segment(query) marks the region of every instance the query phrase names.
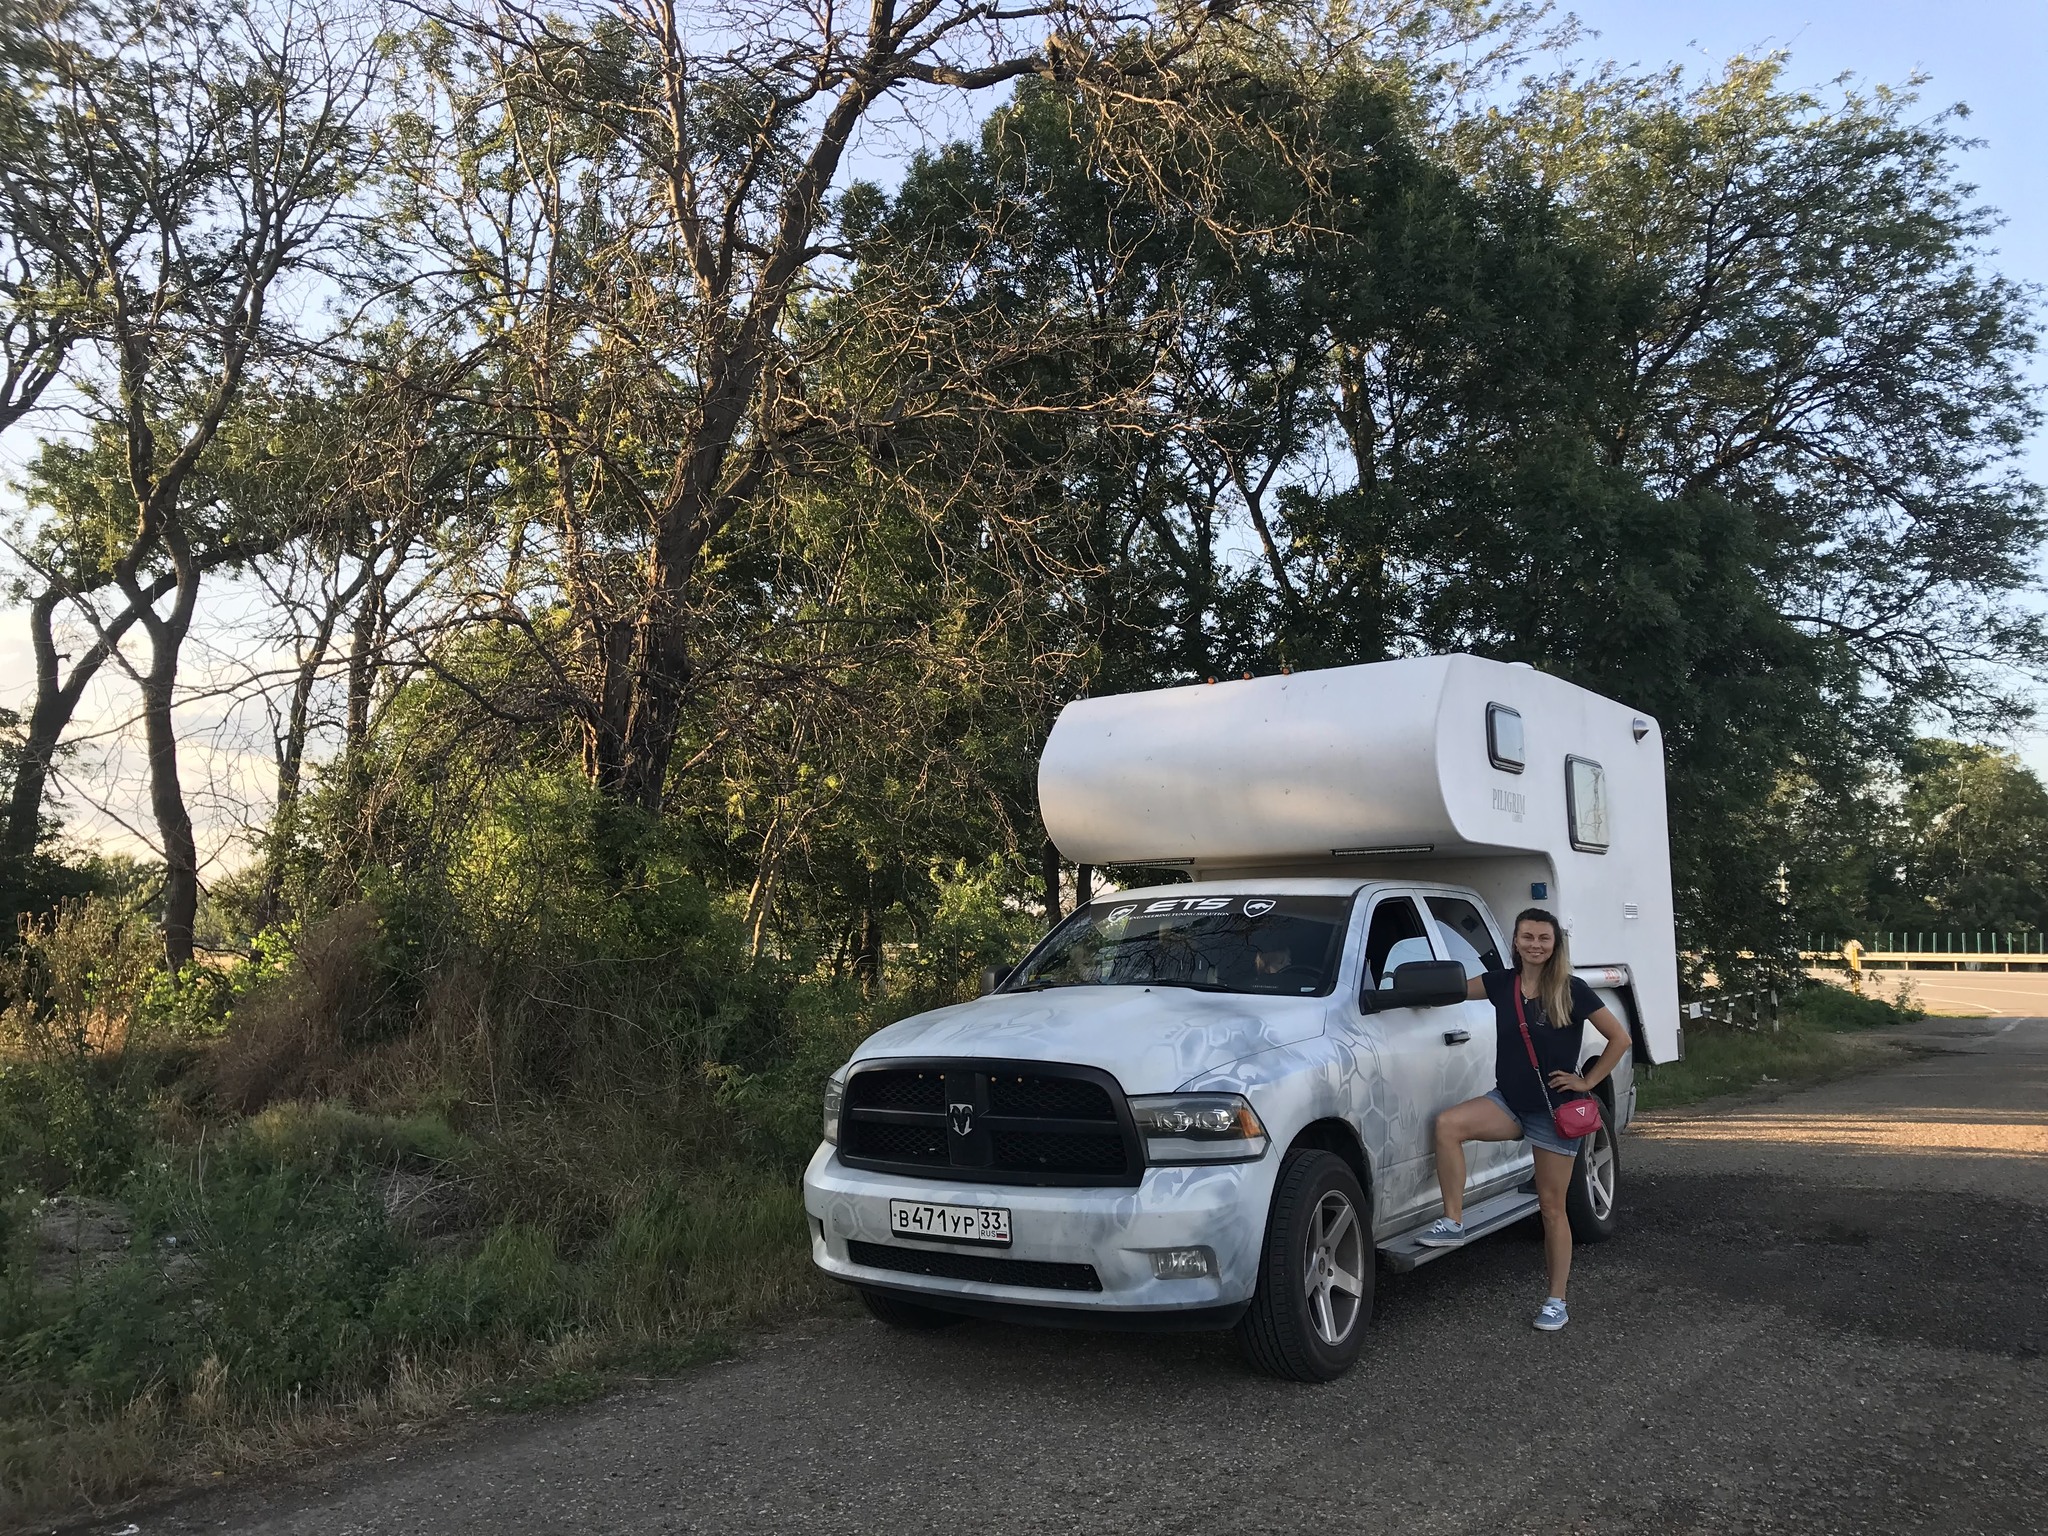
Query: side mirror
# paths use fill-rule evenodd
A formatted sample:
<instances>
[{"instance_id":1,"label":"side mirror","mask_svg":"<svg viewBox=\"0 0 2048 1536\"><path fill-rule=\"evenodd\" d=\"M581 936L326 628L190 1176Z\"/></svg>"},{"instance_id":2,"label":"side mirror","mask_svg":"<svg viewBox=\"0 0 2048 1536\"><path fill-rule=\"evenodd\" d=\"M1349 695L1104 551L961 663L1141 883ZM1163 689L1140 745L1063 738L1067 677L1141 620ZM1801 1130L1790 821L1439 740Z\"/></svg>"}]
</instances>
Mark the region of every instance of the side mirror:
<instances>
[{"instance_id":1,"label":"side mirror","mask_svg":"<svg viewBox=\"0 0 2048 1536\"><path fill-rule=\"evenodd\" d=\"M1015 965L991 965L983 968L980 974L980 995L986 996L999 989L1015 969Z\"/></svg>"},{"instance_id":2,"label":"side mirror","mask_svg":"<svg viewBox=\"0 0 2048 1536\"><path fill-rule=\"evenodd\" d=\"M1468 983L1464 967L1456 961L1432 961L1410 962L1397 966L1393 974L1394 985L1390 988L1366 991L1361 998L1362 1011L1375 1012L1395 1008L1445 1006L1465 1001Z\"/></svg>"}]
</instances>

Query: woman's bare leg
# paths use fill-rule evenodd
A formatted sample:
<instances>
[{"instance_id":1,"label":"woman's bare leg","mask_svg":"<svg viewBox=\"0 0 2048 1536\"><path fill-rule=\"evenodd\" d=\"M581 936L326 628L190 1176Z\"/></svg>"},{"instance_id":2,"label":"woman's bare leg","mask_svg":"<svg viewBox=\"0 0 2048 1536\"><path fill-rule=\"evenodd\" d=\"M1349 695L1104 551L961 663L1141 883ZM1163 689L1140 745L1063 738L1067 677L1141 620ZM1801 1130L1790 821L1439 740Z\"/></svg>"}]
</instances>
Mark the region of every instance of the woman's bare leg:
<instances>
[{"instance_id":1,"label":"woman's bare leg","mask_svg":"<svg viewBox=\"0 0 2048 1536\"><path fill-rule=\"evenodd\" d=\"M1535 1153L1535 1178L1542 1220L1550 1290L1549 1296L1565 1299L1572 1258L1572 1238L1566 1206L1566 1198L1576 1161L1575 1156L1536 1148Z\"/></svg>"},{"instance_id":2,"label":"woman's bare leg","mask_svg":"<svg viewBox=\"0 0 2048 1536\"><path fill-rule=\"evenodd\" d=\"M1439 1113L1434 1130L1436 1168L1446 1216L1453 1221L1462 1221L1466 1168L1463 1143L1467 1141L1510 1141L1522 1139L1519 1123L1490 1099L1481 1097L1462 1102Z\"/></svg>"}]
</instances>

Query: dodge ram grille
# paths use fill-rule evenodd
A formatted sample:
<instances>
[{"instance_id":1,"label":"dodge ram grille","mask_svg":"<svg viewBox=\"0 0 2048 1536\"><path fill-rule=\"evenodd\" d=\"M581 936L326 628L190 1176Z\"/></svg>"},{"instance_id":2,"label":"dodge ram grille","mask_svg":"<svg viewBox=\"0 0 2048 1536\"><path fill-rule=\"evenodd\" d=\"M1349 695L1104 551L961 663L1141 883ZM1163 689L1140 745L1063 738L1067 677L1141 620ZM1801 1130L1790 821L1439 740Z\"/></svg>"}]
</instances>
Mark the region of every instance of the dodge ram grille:
<instances>
[{"instance_id":1,"label":"dodge ram grille","mask_svg":"<svg viewBox=\"0 0 2048 1536\"><path fill-rule=\"evenodd\" d=\"M1137 1184L1145 1166L1140 1143L1119 1086L1106 1072L1074 1065L968 1059L891 1062L857 1068L847 1080L841 1120L840 1158L847 1166L961 1181L1071 1186Z\"/></svg>"}]
</instances>

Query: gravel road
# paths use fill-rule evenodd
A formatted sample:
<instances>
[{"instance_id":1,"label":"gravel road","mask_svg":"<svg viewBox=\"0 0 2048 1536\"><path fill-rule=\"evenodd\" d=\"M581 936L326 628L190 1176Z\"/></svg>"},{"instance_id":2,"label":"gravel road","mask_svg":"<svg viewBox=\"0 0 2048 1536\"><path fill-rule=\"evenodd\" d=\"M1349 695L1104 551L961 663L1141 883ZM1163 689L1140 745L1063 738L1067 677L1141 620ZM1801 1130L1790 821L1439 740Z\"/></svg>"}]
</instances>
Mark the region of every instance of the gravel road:
<instances>
[{"instance_id":1,"label":"gravel road","mask_svg":"<svg viewBox=\"0 0 2048 1536\"><path fill-rule=\"evenodd\" d=\"M451 1444L391 1446L269 1486L224 1490L101 1528L278 1536L372 1533L1081 1532L2020 1532L2048 1527L2048 1019L1932 1020L1909 1036L1929 1052L1885 1070L1736 1110L1647 1118L1624 1144L1625 1231L1579 1257L1570 1329L1548 1337L1528 1327L1542 1293L1540 1241L1519 1228L1406 1275L1382 1275L1376 1331L1356 1372L1326 1388L1279 1384L1248 1374L1224 1338L1103 1336L972 1324L939 1335L905 1336L850 1318L812 1322L721 1366L575 1410L481 1426Z\"/></svg>"}]
</instances>

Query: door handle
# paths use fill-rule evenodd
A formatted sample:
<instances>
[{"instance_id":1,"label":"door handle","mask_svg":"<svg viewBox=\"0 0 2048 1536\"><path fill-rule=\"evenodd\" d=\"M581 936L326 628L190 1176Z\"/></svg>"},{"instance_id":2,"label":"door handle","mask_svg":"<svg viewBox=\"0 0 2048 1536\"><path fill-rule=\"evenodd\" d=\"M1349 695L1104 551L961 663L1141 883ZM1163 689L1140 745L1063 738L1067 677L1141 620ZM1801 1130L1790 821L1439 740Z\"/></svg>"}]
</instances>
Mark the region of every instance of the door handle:
<instances>
[{"instance_id":1,"label":"door handle","mask_svg":"<svg viewBox=\"0 0 2048 1536\"><path fill-rule=\"evenodd\" d=\"M1443 1034L1444 1043L1448 1046L1452 1046L1468 1042L1471 1038L1470 1032L1463 1029L1445 1030Z\"/></svg>"}]
</instances>

